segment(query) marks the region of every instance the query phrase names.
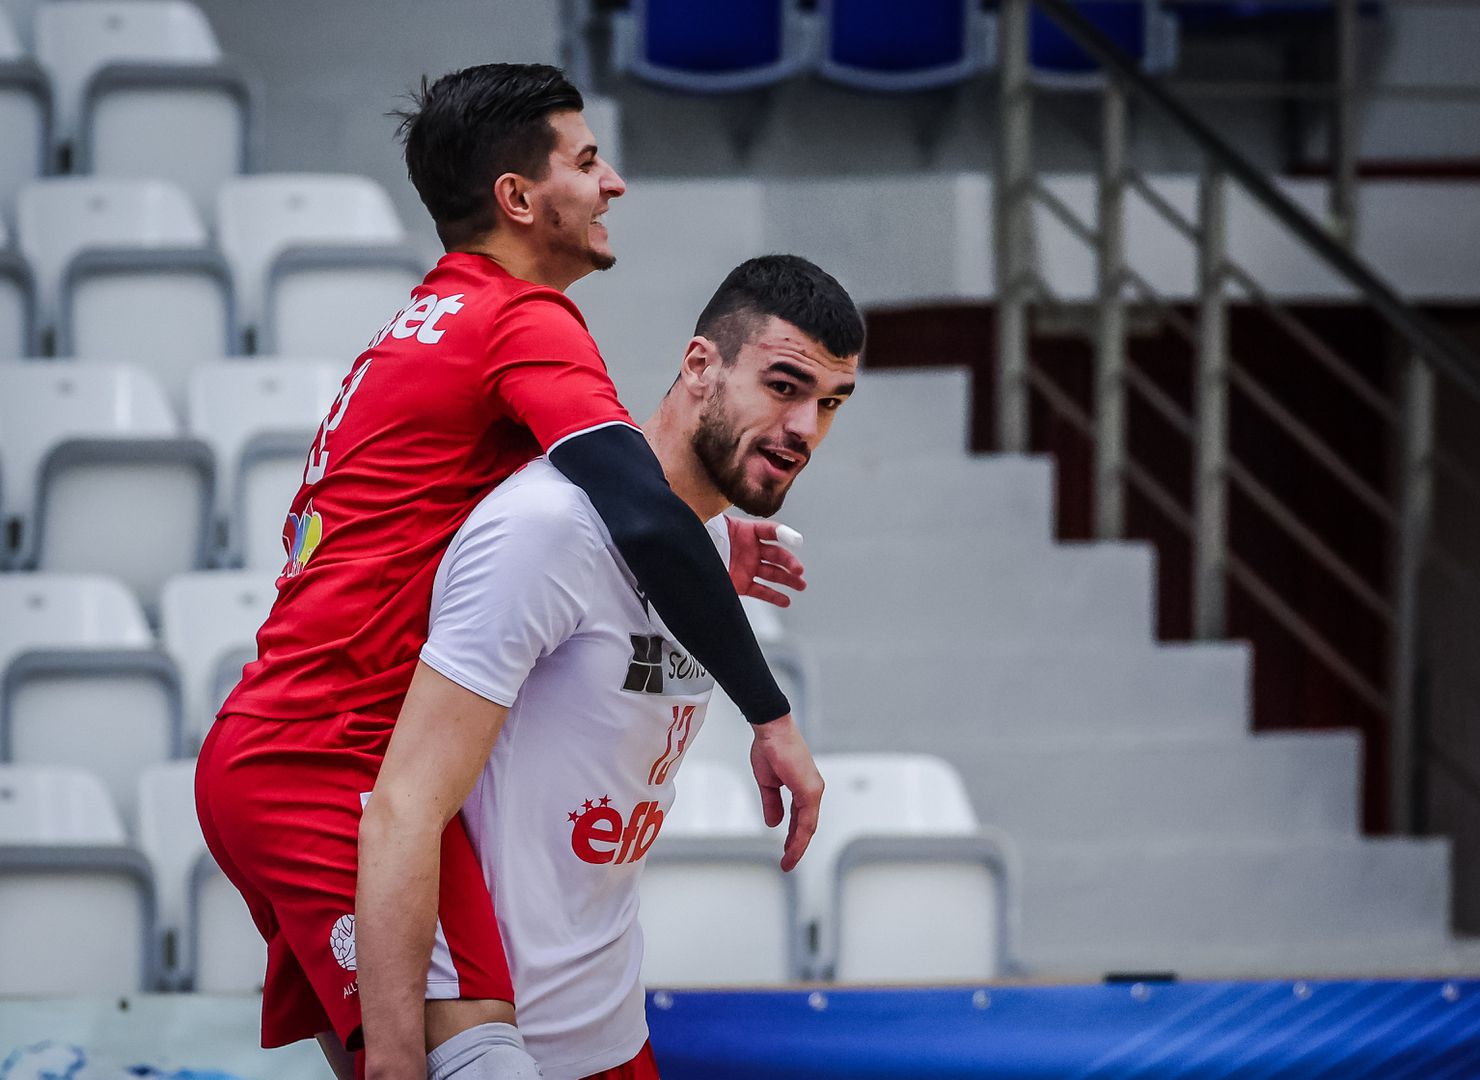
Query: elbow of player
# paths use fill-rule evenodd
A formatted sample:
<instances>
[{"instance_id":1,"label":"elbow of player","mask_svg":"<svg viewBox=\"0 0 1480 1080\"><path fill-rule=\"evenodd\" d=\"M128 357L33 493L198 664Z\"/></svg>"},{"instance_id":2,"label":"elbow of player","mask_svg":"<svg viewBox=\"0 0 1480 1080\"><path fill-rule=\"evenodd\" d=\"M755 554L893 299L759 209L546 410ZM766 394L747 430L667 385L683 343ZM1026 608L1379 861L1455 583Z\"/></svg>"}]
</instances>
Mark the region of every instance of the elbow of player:
<instances>
[{"instance_id":1,"label":"elbow of player","mask_svg":"<svg viewBox=\"0 0 1480 1080\"><path fill-rule=\"evenodd\" d=\"M429 801L406 797L393 797L377 793L366 802L359 831L359 850L362 863L384 856L387 852L409 845L435 843L446 823L438 822L438 816Z\"/></svg>"}]
</instances>

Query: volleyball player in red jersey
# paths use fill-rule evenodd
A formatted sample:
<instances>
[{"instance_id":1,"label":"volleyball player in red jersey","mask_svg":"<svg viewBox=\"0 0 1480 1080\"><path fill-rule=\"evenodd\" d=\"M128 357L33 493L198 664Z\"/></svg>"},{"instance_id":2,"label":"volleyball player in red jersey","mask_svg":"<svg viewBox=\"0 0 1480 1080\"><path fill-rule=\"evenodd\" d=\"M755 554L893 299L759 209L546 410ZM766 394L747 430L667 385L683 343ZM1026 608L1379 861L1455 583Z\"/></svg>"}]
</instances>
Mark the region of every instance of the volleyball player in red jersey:
<instances>
[{"instance_id":1,"label":"volleyball player in red jersey","mask_svg":"<svg viewBox=\"0 0 1480 1080\"><path fill-rule=\"evenodd\" d=\"M786 860L794 865L815 829L823 783L743 615L732 577L755 594L777 596L753 577L800 588L800 564L773 544L774 526L730 523L735 555L727 572L698 517L670 490L645 439L618 400L599 353L565 287L615 261L600 217L626 185L598 154L578 93L554 67L496 64L456 71L424 89L403 125L410 176L434 220L447 253L357 359L313 442L284 533L287 558L274 607L258 636L258 650L202 747L196 782L198 812L210 850L242 894L268 945L262 1036L265 1047L317 1036L340 1077L363 1070L361 1018L371 1034L371 1075L424 1076L426 1051L477 1024L498 1032L513 1021L512 989L489 895L459 819L447 826L439 851L437 938L448 969L428 972L429 957L398 942L356 941L354 920L358 837L364 798L371 790L426 635L432 582L443 550L483 494L541 451L588 495L643 591L665 622L758 727L756 772L770 824L782 820L780 787L793 794ZM505 1056L467 1063L457 1078L530 1075L516 1031L508 1026ZM359 973L365 957L372 972L362 999Z\"/></svg>"}]
</instances>

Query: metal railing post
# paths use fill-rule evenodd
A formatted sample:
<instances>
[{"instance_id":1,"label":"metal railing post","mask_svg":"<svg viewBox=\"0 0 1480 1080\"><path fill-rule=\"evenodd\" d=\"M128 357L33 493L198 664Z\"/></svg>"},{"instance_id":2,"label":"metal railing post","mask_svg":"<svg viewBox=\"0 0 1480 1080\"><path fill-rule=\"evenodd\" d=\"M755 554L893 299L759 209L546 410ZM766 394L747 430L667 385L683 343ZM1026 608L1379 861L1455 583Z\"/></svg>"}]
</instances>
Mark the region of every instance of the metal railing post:
<instances>
[{"instance_id":1,"label":"metal railing post","mask_svg":"<svg viewBox=\"0 0 1480 1080\"><path fill-rule=\"evenodd\" d=\"M1210 164L1201 177L1199 197L1199 243L1198 280L1200 307L1196 378L1197 433L1195 490L1194 591L1194 634L1201 639L1223 638L1226 618L1227 486L1226 464L1228 452L1227 385L1228 350L1226 300L1224 294L1226 247L1226 176Z\"/></svg>"},{"instance_id":2,"label":"metal railing post","mask_svg":"<svg viewBox=\"0 0 1480 1080\"><path fill-rule=\"evenodd\" d=\"M1408 356L1401 382L1401 416L1397 468L1397 530L1393 566L1394 612L1389 699L1391 718L1389 755L1391 818L1394 833L1411 833L1415 821L1414 784L1416 765L1416 692L1420 614L1419 585L1426 552L1433 495L1432 460L1434 433L1434 373L1420 356Z\"/></svg>"},{"instance_id":3,"label":"metal railing post","mask_svg":"<svg viewBox=\"0 0 1480 1080\"><path fill-rule=\"evenodd\" d=\"M1329 213L1333 234L1351 250L1356 243L1356 189L1359 134L1356 125L1358 0L1336 0L1336 84L1332 107L1329 155L1332 174L1329 196Z\"/></svg>"},{"instance_id":4,"label":"metal railing post","mask_svg":"<svg viewBox=\"0 0 1480 1080\"><path fill-rule=\"evenodd\" d=\"M1099 182L1099 211L1098 280L1095 385L1095 460L1094 465L1095 535L1102 539L1117 539L1124 532L1125 395L1124 371L1126 360L1125 313L1123 300L1125 247L1124 235L1126 100L1123 88L1114 78L1107 79L1103 98L1102 145Z\"/></svg>"},{"instance_id":5,"label":"metal railing post","mask_svg":"<svg viewBox=\"0 0 1480 1080\"><path fill-rule=\"evenodd\" d=\"M1024 453L1029 444L1027 364L1028 360L1028 297L1031 273L1031 89L1028 78L1028 17L1030 0L1004 0L1000 12L1000 62L999 137L995 184L995 253L997 288L997 366L996 373L997 439L1001 451Z\"/></svg>"}]
</instances>

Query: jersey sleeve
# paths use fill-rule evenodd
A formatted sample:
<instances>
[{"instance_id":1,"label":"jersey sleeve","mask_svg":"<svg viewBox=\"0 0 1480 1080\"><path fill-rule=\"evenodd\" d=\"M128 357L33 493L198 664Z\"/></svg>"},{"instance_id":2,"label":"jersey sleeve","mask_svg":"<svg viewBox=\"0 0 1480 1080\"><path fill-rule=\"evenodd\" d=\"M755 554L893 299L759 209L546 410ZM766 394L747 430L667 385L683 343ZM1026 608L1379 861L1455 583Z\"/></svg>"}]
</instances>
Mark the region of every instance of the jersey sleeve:
<instances>
[{"instance_id":1,"label":"jersey sleeve","mask_svg":"<svg viewBox=\"0 0 1480 1080\"><path fill-rule=\"evenodd\" d=\"M576 499L557 489L519 491L514 498L500 499L493 513L475 512L446 555L447 564L431 610L429 634L421 653L421 660L457 685L499 705L510 706L534 664L578 631L591 591L597 557L605 544Z\"/></svg>"},{"instance_id":2,"label":"jersey sleeve","mask_svg":"<svg viewBox=\"0 0 1480 1080\"><path fill-rule=\"evenodd\" d=\"M531 289L509 300L492 321L484 388L490 403L528 428L546 452L563 438L610 423L635 425L620 402L599 351L572 301L554 289Z\"/></svg>"}]
</instances>

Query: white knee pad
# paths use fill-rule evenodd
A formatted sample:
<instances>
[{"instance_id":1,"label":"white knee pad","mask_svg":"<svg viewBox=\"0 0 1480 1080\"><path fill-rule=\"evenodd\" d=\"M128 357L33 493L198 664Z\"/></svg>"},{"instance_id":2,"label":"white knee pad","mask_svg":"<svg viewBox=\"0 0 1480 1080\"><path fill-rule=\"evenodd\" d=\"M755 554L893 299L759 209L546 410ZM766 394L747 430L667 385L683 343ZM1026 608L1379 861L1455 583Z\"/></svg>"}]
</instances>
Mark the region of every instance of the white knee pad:
<instances>
[{"instance_id":1,"label":"white knee pad","mask_svg":"<svg viewBox=\"0 0 1480 1080\"><path fill-rule=\"evenodd\" d=\"M541 1074L537 1064L525 1049L521 1035L514 1026L502 1023L488 1023L469 1029L444 1042L428 1055L428 1080L540 1080Z\"/></svg>"}]
</instances>

